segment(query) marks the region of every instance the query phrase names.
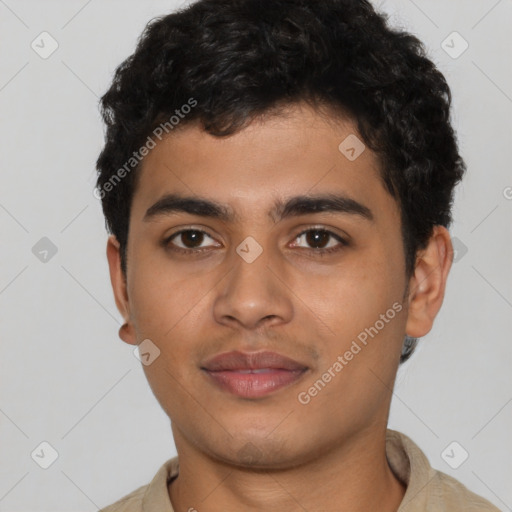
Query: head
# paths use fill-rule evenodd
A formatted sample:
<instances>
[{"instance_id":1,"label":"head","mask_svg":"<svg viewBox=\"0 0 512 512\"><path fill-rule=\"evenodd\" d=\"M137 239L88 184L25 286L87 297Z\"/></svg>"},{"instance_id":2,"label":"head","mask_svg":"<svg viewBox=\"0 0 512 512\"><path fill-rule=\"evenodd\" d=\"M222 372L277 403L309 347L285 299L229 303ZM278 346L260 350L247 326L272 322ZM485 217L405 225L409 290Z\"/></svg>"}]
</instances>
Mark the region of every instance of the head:
<instances>
[{"instance_id":1,"label":"head","mask_svg":"<svg viewBox=\"0 0 512 512\"><path fill-rule=\"evenodd\" d=\"M110 237L107 252L117 305L128 323L120 336L131 344L150 338L162 354L144 369L157 398L180 431L215 456L229 460L233 447L261 441L261 434L277 424L285 403L296 413L281 430L296 430L304 413L311 419L303 440L281 452L283 463L305 452L312 432L320 432L317 447L339 435L344 406L356 412L345 426L346 434L378 420L371 413L387 403L397 366L411 355L417 339L428 332L441 305L450 262L449 228L454 188L465 170L450 122L451 94L447 82L426 55L421 42L409 33L389 28L386 18L364 0L278 0L264 4L255 0L201 0L177 12L149 22L133 54L120 65L101 103L107 140L98 160L97 195L101 200ZM199 369L208 357L226 350L275 350L304 363L309 372L303 386L316 380L373 327L378 331L310 404L288 401L297 388L235 407L237 400L209 387ZM220 415L213 429L204 427L205 410L190 398L196 389ZM182 201L163 213L157 204L166 194L208 200L208 204ZM343 249L319 256L318 249L303 249L327 239L325 229L337 235L325 244ZM259 254L252 261L242 258L240 244L249 242L248 250ZM333 402L338 408L331 426L321 428ZM177 234L180 228L195 229L192 242ZM175 247L192 248L197 241L203 252L176 252ZM312 238L300 232L316 226L323 229ZM323 200L332 192L337 207ZM322 197L322 201L303 201L304 196ZM229 436L243 432L235 444Z\"/></svg>"}]
</instances>

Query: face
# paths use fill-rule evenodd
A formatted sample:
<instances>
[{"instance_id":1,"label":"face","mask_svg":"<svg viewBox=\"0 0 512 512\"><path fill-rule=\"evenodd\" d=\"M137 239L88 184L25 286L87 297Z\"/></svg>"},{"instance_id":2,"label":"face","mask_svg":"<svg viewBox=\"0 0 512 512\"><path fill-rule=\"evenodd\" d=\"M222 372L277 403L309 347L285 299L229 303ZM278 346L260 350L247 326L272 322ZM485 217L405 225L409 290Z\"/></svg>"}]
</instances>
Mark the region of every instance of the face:
<instances>
[{"instance_id":1,"label":"face","mask_svg":"<svg viewBox=\"0 0 512 512\"><path fill-rule=\"evenodd\" d=\"M121 337L130 344L146 343L152 362L143 367L153 392L171 420L177 448L189 446L216 459L238 464L283 467L311 460L335 446L340 440L367 429L381 428L387 421L391 392L406 329L408 303L404 303L406 280L399 208L382 184L376 157L367 147L358 157L359 146L341 142L357 133L351 121L328 120L306 106L290 106L287 116L268 118L226 138L215 138L191 124L163 139L145 158L132 204L127 255L126 289L120 281L118 252L110 242L109 259L117 303L129 323ZM233 351L248 353L270 351L294 360L304 371L271 370L266 376L236 372L221 378L203 369L212 357ZM163 200L168 194L216 203L217 208L191 202L186 206Z\"/></svg>"}]
</instances>

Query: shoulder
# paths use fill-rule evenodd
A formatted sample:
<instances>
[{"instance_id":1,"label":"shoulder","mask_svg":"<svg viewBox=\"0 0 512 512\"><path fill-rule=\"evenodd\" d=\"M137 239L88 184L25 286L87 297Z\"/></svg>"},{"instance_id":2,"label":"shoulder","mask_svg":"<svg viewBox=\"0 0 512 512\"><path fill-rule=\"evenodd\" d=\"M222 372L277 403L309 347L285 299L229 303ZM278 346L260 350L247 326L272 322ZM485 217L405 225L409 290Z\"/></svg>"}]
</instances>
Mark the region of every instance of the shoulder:
<instances>
[{"instance_id":1,"label":"shoulder","mask_svg":"<svg viewBox=\"0 0 512 512\"><path fill-rule=\"evenodd\" d=\"M157 510L160 512L173 512L173 508L168 493L168 482L179 474L179 462L177 456L166 461L159 469L149 484L141 486L105 508L99 510L99 512L141 512L149 510Z\"/></svg>"},{"instance_id":2,"label":"shoulder","mask_svg":"<svg viewBox=\"0 0 512 512\"><path fill-rule=\"evenodd\" d=\"M142 512L142 501L145 494L150 484L148 484L138 488L130 493L126 495L110 505L106 507L99 510L99 512Z\"/></svg>"},{"instance_id":3,"label":"shoulder","mask_svg":"<svg viewBox=\"0 0 512 512\"><path fill-rule=\"evenodd\" d=\"M398 431L388 429L386 435L386 451L389 465L395 474L406 486L406 491L398 512L453 512L457 511L474 512L500 512L500 510L489 501L471 491L461 482L445 473L432 467L426 455L410 437Z\"/></svg>"},{"instance_id":4,"label":"shoulder","mask_svg":"<svg viewBox=\"0 0 512 512\"><path fill-rule=\"evenodd\" d=\"M434 504L438 504L444 506L443 510L463 510L466 512L500 512L499 509L487 500L471 491L462 483L454 478L438 470L434 470L434 476L430 499Z\"/></svg>"}]
</instances>

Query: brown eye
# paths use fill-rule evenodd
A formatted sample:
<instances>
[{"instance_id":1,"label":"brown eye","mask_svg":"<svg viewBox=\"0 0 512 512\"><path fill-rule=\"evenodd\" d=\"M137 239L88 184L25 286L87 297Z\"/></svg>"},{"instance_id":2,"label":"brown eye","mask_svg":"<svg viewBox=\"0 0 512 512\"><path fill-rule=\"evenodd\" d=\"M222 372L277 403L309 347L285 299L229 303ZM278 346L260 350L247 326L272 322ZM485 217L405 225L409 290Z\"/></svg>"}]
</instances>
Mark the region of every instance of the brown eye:
<instances>
[{"instance_id":1,"label":"brown eye","mask_svg":"<svg viewBox=\"0 0 512 512\"><path fill-rule=\"evenodd\" d=\"M205 232L200 230L190 229L186 229L175 233L163 241L163 245L168 248L180 252L198 252L208 248L202 245L206 238L213 239ZM174 242L175 239L178 242Z\"/></svg>"},{"instance_id":2,"label":"brown eye","mask_svg":"<svg viewBox=\"0 0 512 512\"><path fill-rule=\"evenodd\" d=\"M322 249L327 245L329 240L331 236L328 232L320 230L309 230L306 235L306 240L308 244L314 246L314 248L318 248Z\"/></svg>"},{"instance_id":3,"label":"brown eye","mask_svg":"<svg viewBox=\"0 0 512 512\"><path fill-rule=\"evenodd\" d=\"M337 251L348 245L348 242L335 233L324 229L316 228L310 229L304 231L297 236L295 240L298 241L304 237L304 241L310 246L313 246L309 250L319 254L328 253ZM330 239L334 239L334 244L328 245ZM308 250L307 246L305 250Z\"/></svg>"},{"instance_id":4,"label":"brown eye","mask_svg":"<svg viewBox=\"0 0 512 512\"><path fill-rule=\"evenodd\" d=\"M193 230L187 230L179 233L178 239L182 239L181 240L186 248L195 248L199 245L200 246L204 238L204 233L199 231Z\"/></svg>"}]
</instances>

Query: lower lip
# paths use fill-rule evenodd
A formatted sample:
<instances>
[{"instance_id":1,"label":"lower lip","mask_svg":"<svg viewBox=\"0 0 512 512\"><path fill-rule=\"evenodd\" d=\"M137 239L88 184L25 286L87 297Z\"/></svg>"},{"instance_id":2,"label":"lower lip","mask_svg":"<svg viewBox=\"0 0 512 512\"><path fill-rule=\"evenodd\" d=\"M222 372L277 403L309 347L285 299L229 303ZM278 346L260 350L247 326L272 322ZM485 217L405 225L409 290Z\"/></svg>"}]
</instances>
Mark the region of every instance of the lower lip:
<instances>
[{"instance_id":1,"label":"lower lip","mask_svg":"<svg viewBox=\"0 0 512 512\"><path fill-rule=\"evenodd\" d=\"M235 395L245 398L257 398L265 396L273 392L297 381L304 374L306 370L301 370L293 371L278 369L273 369L267 372L257 373L243 373L236 371L206 371L206 373L212 377L214 383L222 389L227 391Z\"/></svg>"}]
</instances>

